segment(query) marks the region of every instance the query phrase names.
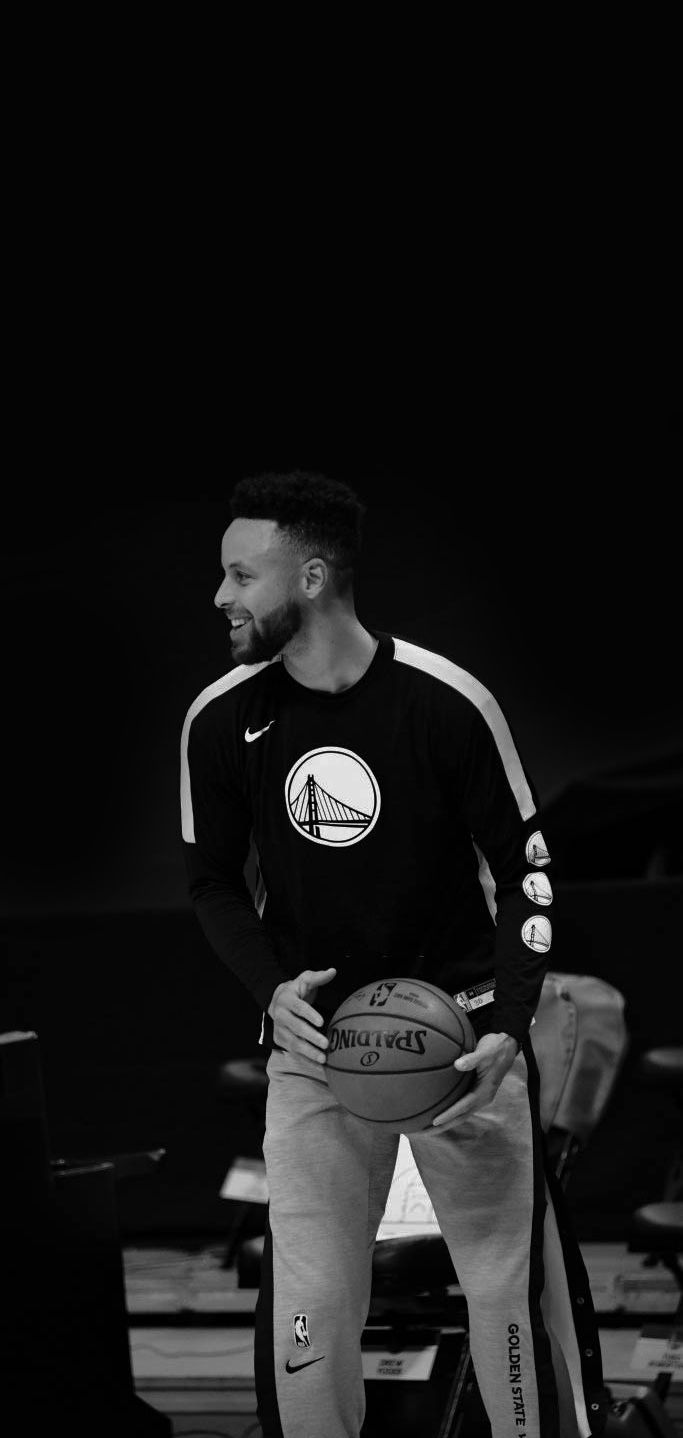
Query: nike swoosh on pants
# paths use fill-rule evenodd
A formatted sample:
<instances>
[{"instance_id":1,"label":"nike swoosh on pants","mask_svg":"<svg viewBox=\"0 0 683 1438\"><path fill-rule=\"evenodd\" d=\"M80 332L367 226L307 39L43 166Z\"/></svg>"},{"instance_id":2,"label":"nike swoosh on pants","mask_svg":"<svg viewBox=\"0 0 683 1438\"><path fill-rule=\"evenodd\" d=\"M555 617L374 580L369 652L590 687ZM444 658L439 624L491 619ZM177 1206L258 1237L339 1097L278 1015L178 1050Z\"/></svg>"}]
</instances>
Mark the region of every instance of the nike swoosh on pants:
<instances>
[{"instance_id":1,"label":"nike swoosh on pants","mask_svg":"<svg viewBox=\"0 0 683 1438\"><path fill-rule=\"evenodd\" d=\"M288 1360L286 1364L286 1371L289 1373L293 1373L298 1371L320 1361L322 1361L325 1355L320 1356L322 1357L304 1363L293 1366L292 1367L291 1360Z\"/></svg>"}]
</instances>

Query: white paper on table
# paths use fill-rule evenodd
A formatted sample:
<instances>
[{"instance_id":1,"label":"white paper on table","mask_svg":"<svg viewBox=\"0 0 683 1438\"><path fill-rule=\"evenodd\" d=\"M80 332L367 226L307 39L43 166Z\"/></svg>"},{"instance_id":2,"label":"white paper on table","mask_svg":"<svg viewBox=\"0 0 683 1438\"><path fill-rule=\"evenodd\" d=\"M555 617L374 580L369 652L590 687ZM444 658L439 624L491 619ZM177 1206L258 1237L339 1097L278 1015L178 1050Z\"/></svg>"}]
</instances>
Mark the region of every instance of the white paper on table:
<instances>
[{"instance_id":1,"label":"white paper on table","mask_svg":"<svg viewBox=\"0 0 683 1438\"><path fill-rule=\"evenodd\" d=\"M237 1157L226 1175L220 1190L220 1197L228 1199L266 1204L269 1200L264 1160Z\"/></svg>"},{"instance_id":2,"label":"white paper on table","mask_svg":"<svg viewBox=\"0 0 683 1438\"><path fill-rule=\"evenodd\" d=\"M630 1362L631 1368L655 1372L670 1372L674 1374L683 1374L683 1329L669 1329L662 1325L652 1325L644 1327L636 1342Z\"/></svg>"},{"instance_id":3,"label":"white paper on table","mask_svg":"<svg viewBox=\"0 0 683 1438\"><path fill-rule=\"evenodd\" d=\"M378 1241L385 1239L417 1234L439 1234L440 1230L431 1201L418 1171L407 1136L401 1134L395 1168L384 1214L378 1230Z\"/></svg>"},{"instance_id":4,"label":"white paper on table","mask_svg":"<svg viewBox=\"0 0 683 1438\"><path fill-rule=\"evenodd\" d=\"M437 1344L417 1348L401 1350L397 1353L387 1349L369 1348L362 1350L362 1370L364 1379L380 1379L414 1381L426 1381L430 1378L438 1348Z\"/></svg>"},{"instance_id":5,"label":"white paper on table","mask_svg":"<svg viewBox=\"0 0 683 1438\"><path fill-rule=\"evenodd\" d=\"M614 1278L614 1291L616 1307L625 1307L629 1312L666 1313L674 1313L678 1305L679 1291L674 1276L667 1271L641 1268L616 1274Z\"/></svg>"}]
</instances>

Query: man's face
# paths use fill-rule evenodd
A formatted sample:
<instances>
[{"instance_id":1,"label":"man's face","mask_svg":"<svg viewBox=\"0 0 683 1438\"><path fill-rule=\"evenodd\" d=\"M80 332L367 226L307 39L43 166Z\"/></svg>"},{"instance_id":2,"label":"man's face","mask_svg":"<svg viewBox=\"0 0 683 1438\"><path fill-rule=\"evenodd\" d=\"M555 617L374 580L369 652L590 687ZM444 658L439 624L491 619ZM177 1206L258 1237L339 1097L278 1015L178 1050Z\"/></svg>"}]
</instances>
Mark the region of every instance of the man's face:
<instances>
[{"instance_id":1,"label":"man's face","mask_svg":"<svg viewBox=\"0 0 683 1438\"><path fill-rule=\"evenodd\" d=\"M299 630L302 618L301 602L298 598L296 582L300 569L295 553L283 538L277 524L272 520L234 519L223 537L221 555L225 576L213 601L231 622L230 643L235 662L249 665L273 659Z\"/></svg>"}]
</instances>

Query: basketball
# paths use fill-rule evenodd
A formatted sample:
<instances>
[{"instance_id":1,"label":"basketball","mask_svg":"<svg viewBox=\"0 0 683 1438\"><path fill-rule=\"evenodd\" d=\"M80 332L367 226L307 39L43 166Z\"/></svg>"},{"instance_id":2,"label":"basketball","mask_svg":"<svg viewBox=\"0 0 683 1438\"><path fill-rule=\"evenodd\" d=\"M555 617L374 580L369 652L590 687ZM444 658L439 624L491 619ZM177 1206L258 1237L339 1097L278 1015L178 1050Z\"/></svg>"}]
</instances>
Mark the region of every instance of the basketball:
<instances>
[{"instance_id":1,"label":"basketball","mask_svg":"<svg viewBox=\"0 0 683 1438\"><path fill-rule=\"evenodd\" d=\"M444 990L418 979L392 978L363 986L350 995L336 1010L326 1030L329 1042L326 1067L328 1085L339 1102L355 1116L390 1131L408 1133L427 1129L436 1116L464 1096L473 1081L473 1073L454 1070L454 1060L476 1048L476 1036L465 1012Z\"/></svg>"}]
</instances>

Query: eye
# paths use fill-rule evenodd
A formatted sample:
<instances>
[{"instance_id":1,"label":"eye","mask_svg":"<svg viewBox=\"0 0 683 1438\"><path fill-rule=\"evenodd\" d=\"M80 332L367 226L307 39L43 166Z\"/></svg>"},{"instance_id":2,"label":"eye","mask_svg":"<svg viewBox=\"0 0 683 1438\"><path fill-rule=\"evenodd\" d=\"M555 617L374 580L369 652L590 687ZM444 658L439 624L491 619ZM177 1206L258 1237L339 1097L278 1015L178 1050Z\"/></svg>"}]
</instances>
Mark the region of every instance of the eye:
<instances>
[{"instance_id":1,"label":"eye","mask_svg":"<svg viewBox=\"0 0 683 1438\"><path fill-rule=\"evenodd\" d=\"M249 576L240 571L236 571L236 577L239 583L243 583L248 581Z\"/></svg>"}]
</instances>

